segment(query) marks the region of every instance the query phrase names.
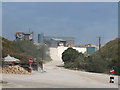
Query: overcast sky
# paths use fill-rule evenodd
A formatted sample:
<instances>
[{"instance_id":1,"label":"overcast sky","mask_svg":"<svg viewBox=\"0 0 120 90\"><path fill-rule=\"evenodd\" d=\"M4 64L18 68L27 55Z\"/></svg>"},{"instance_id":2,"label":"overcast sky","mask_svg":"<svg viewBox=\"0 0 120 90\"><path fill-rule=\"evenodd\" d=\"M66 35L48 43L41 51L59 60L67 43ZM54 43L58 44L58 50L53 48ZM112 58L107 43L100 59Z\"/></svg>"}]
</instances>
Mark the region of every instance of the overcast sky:
<instances>
[{"instance_id":1,"label":"overcast sky","mask_svg":"<svg viewBox=\"0 0 120 90\"><path fill-rule=\"evenodd\" d=\"M15 39L14 34L17 32L28 32L30 27L33 32L34 30L35 35L34 38L36 42L37 40L37 34L41 33L42 32L47 36L68 36L75 37L75 42L78 44L86 44L90 43L93 44L97 44L98 42L96 41L98 41L96 37L100 36L103 37L102 40L102 44L104 44L109 41L115 39L118 35L118 3L116 2L102 2L74 2L49 2L51 3L44 2L46 3L40 2L17 2L19 3L11 2L12 3L4 2L2 5L2 9L3 11L2 16L3 14L2 31L2 36L10 40L14 40Z\"/></svg>"}]
</instances>

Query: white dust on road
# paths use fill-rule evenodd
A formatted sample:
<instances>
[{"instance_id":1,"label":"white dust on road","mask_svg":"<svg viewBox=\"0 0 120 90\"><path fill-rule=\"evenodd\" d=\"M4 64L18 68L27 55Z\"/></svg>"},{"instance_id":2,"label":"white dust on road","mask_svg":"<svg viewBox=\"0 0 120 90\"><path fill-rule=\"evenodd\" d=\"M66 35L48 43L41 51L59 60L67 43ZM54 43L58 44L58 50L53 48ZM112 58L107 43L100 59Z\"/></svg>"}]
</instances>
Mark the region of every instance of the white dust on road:
<instances>
[{"instance_id":1,"label":"white dust on road","mask_svg":"<svg viewBox=\"0 0 120 90\"><path fill-rule=\"evenodd\" d=\"M110 76L105 74L89 73L90 72L77 71L65 69L62 67L57 67L57 65L59 65L63 64L63 63L60 58L61 57L58 57L57 49L53 48L50 49L50 54L53 60L53 61L50 62L44 65L44 71L47 71L43 73L39 72L32 72L31 75L23 75L7 74L3 74L3 80L8 82L8 84L4 84L3 87L6 88L118 88L118 78L119 77L115 76L115 83L109 83L109 78Z\"/></svg>"}]
</instances>

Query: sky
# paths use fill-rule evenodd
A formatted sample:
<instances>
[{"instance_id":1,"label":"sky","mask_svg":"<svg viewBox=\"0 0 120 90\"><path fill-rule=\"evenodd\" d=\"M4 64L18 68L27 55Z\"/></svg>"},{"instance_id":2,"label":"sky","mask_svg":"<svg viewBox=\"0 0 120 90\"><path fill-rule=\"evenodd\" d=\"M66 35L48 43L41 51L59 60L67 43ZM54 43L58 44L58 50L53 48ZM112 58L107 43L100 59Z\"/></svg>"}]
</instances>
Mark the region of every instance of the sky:
<instances>
[{"instance_id":1,"label":"sky","mask_svg":"<svg viewBox=\"0 0 120 90\"><path fill-rule=\"evenodd\" d=\"M36 43L37 41L37 34L44 33L45 36L66 36L75 37L75 43L78 44L90 44L88 43L94 44L98 44L98 39L97 37L101 35L102 39L101 43L104 44L111 40L115 39L118 35L118 3L116 2L3 2L2 7L2 36L10 40L15 40L14 34L17 32L28 32L30 27L30 30L35 32L34 39Z\"/></svg>"},{"instance_id":2,"label":"sky","mask_svg":"<svg viewBox=\"0 0 120 90\"><path fill-rule=\"evenodd\" d=\"M119 0L2 0L2 2L119 2Z\"/></svg>"}]
</instances>

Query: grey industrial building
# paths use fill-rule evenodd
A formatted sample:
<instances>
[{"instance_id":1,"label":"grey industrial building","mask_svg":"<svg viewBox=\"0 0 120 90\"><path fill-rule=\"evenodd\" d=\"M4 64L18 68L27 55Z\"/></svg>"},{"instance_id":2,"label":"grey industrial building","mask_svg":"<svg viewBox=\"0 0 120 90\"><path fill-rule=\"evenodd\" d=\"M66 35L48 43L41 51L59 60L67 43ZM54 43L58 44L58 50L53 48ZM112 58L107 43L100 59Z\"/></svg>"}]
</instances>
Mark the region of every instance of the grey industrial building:
<instances>
[{"instance_id":1,"label":"grey industrial building","mask_svg":"<svg viewBox=\"0 0 120 90\"><path fill-rule=\"evenodd\" d=\"M63 46L61 45L65 46L70 45L68 44L74 45L74 37L64 37L50 36L44 36L44 34L42 33L40 34L38 34L38 42L39 44L43 44L44 43L50 47L52 47Z\"/></svg>"}]
</instances>

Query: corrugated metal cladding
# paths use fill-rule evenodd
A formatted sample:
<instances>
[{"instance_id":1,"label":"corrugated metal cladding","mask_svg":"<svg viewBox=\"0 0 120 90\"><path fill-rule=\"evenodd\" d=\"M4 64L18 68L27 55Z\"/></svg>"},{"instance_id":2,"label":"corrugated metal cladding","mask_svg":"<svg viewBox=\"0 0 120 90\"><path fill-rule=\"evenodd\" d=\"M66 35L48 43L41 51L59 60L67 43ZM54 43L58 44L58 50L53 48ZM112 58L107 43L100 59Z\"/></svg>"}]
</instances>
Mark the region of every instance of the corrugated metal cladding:
<instances>
[{"instance_id":1,"label":"corrugated metal cladding","mask_svg":"<svg viewBox=\"0 0 120 90\"><path fill-rule=\"evenodd\" d=\"M67 44L73 44L74 46L74 37L63 37L49 36L44 36L44 34L38 34L38 43L40 43L40 44L44 42L45 43L49 46L52 47L57 47L60 42L63 42L65 47Z\"/></svg>"},{"instance_id":2,"label":"corrugated metal cladding","mask_svg":"<svg viewBox=\"0 0 120 90\"><path fill-rule=\"evenodd\" d=\"M86 47L87 51L85 51L89 54L92 53L96 51L96 47Z\"/></svg>"}]
</instances>

